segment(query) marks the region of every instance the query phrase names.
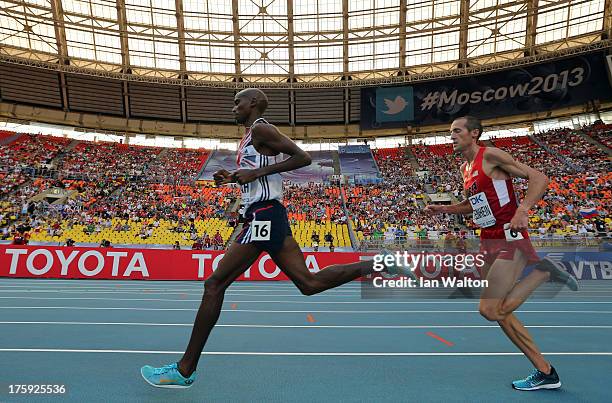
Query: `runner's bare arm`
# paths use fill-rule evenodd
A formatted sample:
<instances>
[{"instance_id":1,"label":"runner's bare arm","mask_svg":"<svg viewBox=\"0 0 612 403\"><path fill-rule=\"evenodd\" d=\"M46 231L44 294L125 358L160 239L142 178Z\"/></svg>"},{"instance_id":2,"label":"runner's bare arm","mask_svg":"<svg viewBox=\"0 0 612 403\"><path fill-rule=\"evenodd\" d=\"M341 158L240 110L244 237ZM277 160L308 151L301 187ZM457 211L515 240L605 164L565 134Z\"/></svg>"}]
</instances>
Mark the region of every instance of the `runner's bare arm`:
<instances>
[{"instance_id":1,"label":"runner's bare arm","mask_svg":"<svg viewBox=\"0 0 612 403\"><path fill-rule=\"evenodd\" d=\"M547 176L541 172L522 163L516 160L508 153L500 149L489 147L484 154L483 158L494 167L498 167L513 177L528 179L528 188L525 197L517 208L526 212L539 201L546 191L549 181Z\"/></svg>"},{"instance_id":2,"label":"runner's bare arm","mask_svg":"<svg viewBox=\"0 0 612 403\"><path fill-rule=\"evenodd\" d=\"M291 171L311 164L312 160L309 154L297 146L293 141L283 134L273 125L260 123L255 125L251 129L251 133L253 145L257 151L265 155L277 155L281 153L289 155L284 161L264 167L251 170L244 169L236 171L233 175L234 180L240 184L250 183L260 177L276 173Z\"/></svg>"},{"instance_id":3,"label":"runner's bare arm","mask_svg":"<svg viewBox=\"0 0 612 403\"><path fill-rule=\"evenodd\" d=\"M431 215L440 214L444 213L448 214L467 215L472 213L473 211L468 199L456 204L446 205L427 205L424 210L425 213ZM460 168L460 172L463 176L464 169L466 165L465 161Z\"/></svg>"},{"instance_id":4,"label":"runner's bare arm","mask_svg":"<svg viewBox=\"0 0 612 403\"><path fill-rule=\"evenodd\" d=\"M462 202L450 205L436 205L434 204L425 206L424 212L431 215L444 213L449 214L467 215L472 213L472 208L470 204L468 198Z\"/></svg>"}]
</instances>

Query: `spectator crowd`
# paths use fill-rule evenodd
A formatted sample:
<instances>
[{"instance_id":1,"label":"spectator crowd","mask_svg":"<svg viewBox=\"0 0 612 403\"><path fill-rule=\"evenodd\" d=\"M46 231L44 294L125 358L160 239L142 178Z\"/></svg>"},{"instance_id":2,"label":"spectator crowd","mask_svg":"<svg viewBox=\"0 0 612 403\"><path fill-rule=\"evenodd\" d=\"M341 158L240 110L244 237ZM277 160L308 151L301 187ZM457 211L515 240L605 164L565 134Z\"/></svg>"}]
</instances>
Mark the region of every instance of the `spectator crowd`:
<instances>
[{"instance_id":1,"label":"spectator crowd","mask_svg":"<svg viewBox=\"0 0 612 403\"><path fill-rule=\"evenodd\" d=\"M40 135L2 135L4 139L15 137L11 142L0 146L0 238L22 244L35 240L59 242L88 242L110 246L121 241L137 243L168 242L180 248L224 248L237 222L236 209L239 193L237 188L218 188L195 184L196 176L206 162L207 150L172 149L79 141ZM358 240L368 239L421 238L432 232L453 236L470 230L470 223L452 215L425 217L421 211L434 194L445 195L447 202L462 201L462 180L459 170L462 162L449 143L375 150L374 155L383 179L381 183L367 185L310 183L306 184L285 183L284 201L292 225L310 222L321 228L307 232L322 239L333 226L345 226L350 221ZM595 236L608 230L612 200L612 179L610 150L612 126L600 124L581 128L552 130L530 136L493 139L492 144L512 154L516 159L544 172L551 178L548 192L531 212L530 227L535 234L542 236ZM526 181L517 179L514 184L520 199L526 191ZM343 233L330 234L337 241L346 238Z\"/></svg>"}]
</instances>

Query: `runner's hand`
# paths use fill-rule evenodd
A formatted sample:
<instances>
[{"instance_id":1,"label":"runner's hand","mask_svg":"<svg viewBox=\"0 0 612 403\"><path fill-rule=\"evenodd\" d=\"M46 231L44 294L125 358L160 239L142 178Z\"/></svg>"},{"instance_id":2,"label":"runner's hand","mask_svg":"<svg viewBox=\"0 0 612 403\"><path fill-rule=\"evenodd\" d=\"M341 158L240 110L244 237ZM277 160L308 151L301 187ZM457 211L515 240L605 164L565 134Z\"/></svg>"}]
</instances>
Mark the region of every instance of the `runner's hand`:
<instances>
[{"instance_id":1,"label":"runner's hand","mask_svg":"<svg viewBox=\"0 0 612 403\"><path fill-rule=\"evenodd\" d=\"M236 171L231 175L234 181L241 185L252 182L259 178L259 176L256 169L251 170L249 169L241 169Z\"/></svg>"},{"instance_id":2,"label":"runner's hand","mask_svg":"<svg viewBox=\"0 0 612 403\"><path fill-rule=\"evenodd\" d=\"M218 171L213 174L213 178L216 186L219 186L233 182L232 178L232 174L226 170L224 169L223 169Z\"/></svg>"},{"instance_id":3,"label":"runner's hand","mask_svg":"<svg viewBox=\"0 0 612 403\"><path fill-rule=\"evenodd\" d=\"M528 212L526 209L519 207L516 211L510 223L510 229L518 232L519 231L526 230L528 227Z\"/></svg>"},{"instance_id":4,"label":"runner's hand","mask_svg":"<svg viewBox=\"0 0 612 403\"><path fill-rule=\"evenodd\" d=\"M433 204L430 204L425 207L423 211L424 211L424 213L428 215L432 215L441 214L445 212L445 206Z\"/></svg>"}]
</instances>

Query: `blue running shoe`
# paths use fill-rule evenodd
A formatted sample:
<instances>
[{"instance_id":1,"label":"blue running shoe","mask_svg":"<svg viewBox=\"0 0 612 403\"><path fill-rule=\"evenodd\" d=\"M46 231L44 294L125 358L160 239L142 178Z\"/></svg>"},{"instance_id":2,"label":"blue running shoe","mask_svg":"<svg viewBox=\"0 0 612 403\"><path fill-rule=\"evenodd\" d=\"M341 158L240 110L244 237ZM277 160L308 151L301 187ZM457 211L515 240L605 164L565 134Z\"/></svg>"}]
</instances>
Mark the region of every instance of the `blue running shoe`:
<instances>
[{"instance_id":1,"label":"blue running shoe","mask_svg":"<svg viewBox=\"0 0 612 403\"><path fill-rule=\"evenodd\" d=\"M561 383L558 375L555 369L551 365L551 373L548 375L536 369L525 379L517 380L512 382L513 389L524 391L532 391L542 389L557 389L561 387Z\"/></svg>"},{"instance_id":2,"label":"blue running shoe","mask_svg":"<svg viewBox=\"0 0 612 403\"><path fill-rule=\"evenodd\" d=\"M547 257L545 257L539 262L535 268L542 271L547 271L550 273L550 277L551 281L563 284L573 291L577 291L579 288L576 278L571 275L558 263L554 261Z\"/></svg>"},{"instance_id":3,"label":"blue running shoe","mask_svg":"<svg viewBox=\"0 0 612 403\"><path fill-rule=\"evenodd\" d=\"M177 363L173 363L159 368L152 367L147 365L141 368L141 374L145 381L154 387L167 388L187 388L191 387L196 378L196 374L195 370L188 379L181 375L178 369Z\"/></svg>"}]
</instances>

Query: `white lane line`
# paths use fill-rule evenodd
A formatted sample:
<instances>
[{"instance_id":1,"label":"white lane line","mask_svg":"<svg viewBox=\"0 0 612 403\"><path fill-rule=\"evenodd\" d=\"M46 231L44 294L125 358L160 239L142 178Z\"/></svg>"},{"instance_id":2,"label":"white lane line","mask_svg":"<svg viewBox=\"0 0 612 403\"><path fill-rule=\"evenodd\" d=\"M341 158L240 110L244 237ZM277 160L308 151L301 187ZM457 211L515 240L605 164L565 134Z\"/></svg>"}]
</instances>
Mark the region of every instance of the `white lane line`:
<instances>
[{"instance_id":1,"label":"white lane line","mask_svg":"<svg viewBox=\"0 0 612 403\"><path fill-rule=\"evenodd\" d=\"M21 287L20 288L0 289L0 295L9 295L23 293L34 293L99 294L158 294L162 295L169 294L184 294L201 296L204 292L204 288L200 289L176 289L144 288L140 289L128 288L76 288L64 287L60 288L48 287L33 288ZM576 299L588 297L597 298L612 298L612 289L605 291L593 291L583 290L576 292L565 290L560 291L543 289L532 292L531 297L566 297L570 299ZM285 290L239 290L230 288L226 289L226 295L236 295L258 297L278 296L283 297L304 297L295 286ZM342 297L359 297L363 295L373 299L382 295L388 295L381 292L374 293L369 289L343 290L329 289L315 296L331 296L335 298ZM446 298L450 290L442 289L415 289L389 293L389 295L398 297L426 295L430 296L439 294L442 298Z\"/></svg>"},{"instance_id":2,"label":"white lane line","mask_svg":"<svg viewBox=\"0 0 612 403\"><path fill-rule=\"evenodd\" d=\"M518 356L523 356L522 352L239 352L231 351L227 352L219 351L204 351L201 355L242 356L450 356ZM183 354L185 351L149 350L82 349L61 349L39 348L0 348L0 352L44 352L67 353L99 353L122 354ZM612 352L544 352L543 354L549 356L612 356Z\"/></svg>"},{"instance_id":3,"label":"white lane line","mask_svg":"<svg viewBox=\"0 0 612 403\"><path fill-rule=\"evenodd\" d=\"M0 284L7 286L38 286L52 285L65 287L82 286L84 285L98 287L114 287L117 285L129 287L156 287L163 288L194 286L203 287L204 280L182 281L178 282L172 281L140 280L106 280L84 279L45 281L36 279L20 281L19 279L0 277ZM229 288L259 289L272 288L295 288L294 284L288 281L263 281L255 282L237 281L231 284ZM342 285L338 289L360 289L359 281L354 282Z\"/></svg>"},{"instance_id":4,"label":"white lane line","mask_svg":"<svg viewBox=\"0 0 612 403\"><path fill-rule=\"evenodd\" d=\"M240 328L285 328L290 329L294 328L319 329L427 329L431 328L440 329L479 329L484 328L499 329L499 325L272 325L250 324L217 324L216 327ZM139 326L162 327L192 327L194 323L159 323L137 322L86 322L64 321L0 321L0 325L66 325L89 326ZM571 329L612 329L612 325L526 325L527 328L548 328Z\"/></svg>"},{"instance_id":5,"label":"white lane line","mask_svg":"<svg viewBox=\"0 0 612 403\"><path fill-rule=\"evenodd\" d=\"M31 287L23 285L17 286L0 286L0 291L5 292L14 292L36 290L43 290L38 292L65 291L99 291L128 292L144 291L167 292L197 292L201 294L204 290L204 287L194 288L173 288L151 287L139 288L125 287L79 287L81 286L74 287L63 285L59 287L43 286L37 286ZM258 289L240 288L229 287L227 291L233 291L251 293L267 293L271 291L284 291L299 290L294 286L283 289L279 289L275 287L268 289ZM335 288L327 291L348 294L359 294L360 288L354 288L350 290Z\"/></svg>"},{"instance_id":6,"label":"white lane line","mask_svg":"<svg viewBox=\"0 0 612 403\"><path fill-rule=\"evenodd\" d=\"M83 294L157 294L164 295L181 294L202 296L204 290L166 289L147 288L139 289L97 288L52 288L48 287L28 288L17 288L3 289L0 287L0 294L23 293ZM533 297L554 295L572 298L578 298L591 297L595 298L606 297L612 297L612 289L609 291L582 291L578 293L567 291L558 292L553 290L536 290L532 295ZM234 290L229 288L225 295L279 297L303 297L295 287L284 291L295 291L295 294L279 294L264 290ZM355 291L343 290L328 290L319 296L343 297L361 296L360 290ZM414 296L424 293L431 295L438 293L444 297L448 291L444 289L437 290L415 289L409 293ZM266 293L262 296L260 293Z\"/></svg>"},{"instance_id":7,"label":"white lane line","mask_svg":"<svg viewBox=\"0 0 612 403\"><path fill-rule=\"evenodd\" d=\"M20 290L16 291L14 290L8 291L4 290L0 290L0 294L20 293L25 294L29 293L48 294L126 294L130 295L135 294L142 294L175 295L195 295L202 296L202 292L193 293L183 292L168 292L146 291L139 292L125 291L72 291L68 290L64 291L56 290ZM294 294L276 294L268 293L263 297L298 297L302 298L305 296L297 292ZM224 295L233 295L251 297L256 297L259 295L254 295L248 292L238 292L226 291ZM355 293L350 295L326 294L330 297L358 297L362 294ZM318 298L324 295L315 297Z\"/></svg>"},{"instance_id":8,"label":"white lane line","mask_svg":"<svg viewBox=\"0 0 612 403\"><path fill-rule=\"evenodd\" d=\"M477 304L478 300L470 301L464 301L452 300L444 301L434 300L412 301L400 301L396 300L378 301L306 301L284 300L225 300L225 303L273 303L296 304L395 304L393 305L402 304ZM110 301L147 301L170 302L201 302L201 299L175 299L153 298L115 298L93 297L38 297L16 296L0 296L0 299L16 299L39 300L87 300ZM612 301L556 301L527 301L522 304L612 304Z\"/></svg>"},{"instance_id":9,"label":"white lane line","mask_svg":"<svg viewBox=\"0 0 612 403\"><path fill-rule=\"evenodd\" d=\"M29 279L25 279L6 277L0 277L0 284L5 285L37 285L42 286L46 285L79 286L113 286L118 285L140 287L160 286L161 287L202 287L206 281L202 280L187 280L181 281L122 279L105 280L97 279L61 279L55 280ZM294 284L289 280L278 281L274 280L254 281L246 281L238 280L229 285L233 287L253 288L294 287ZM342 288L360 288L361 281L357 280L341 285ZM612 280L610 284L612 287Z\"/></svg>"},{"instance_id":10,"label":"white lane line","mask_svg":"<svg viewBox=\"0 0 612 403\"><path fill-rule=\"evenodd\" d=\"M479 310L357 310L267 310L245 309L222 309L222 312L266 313L322 313L345 314L410 314L417 313L421 314L436 313L470 313L479 314ZM49 310L112 310L135 311L198 311L194 308L149 308L127 307L85 307L63 306L0 306L0 309ZM565 314L612 314L612 311L592 310L519 310L514 313L542 313Z\"/></svg>"},{"instance_id":11,"label":"white lane line","mask_svg":"<svg viewBox=\"0 0 612 403\"><path fill-rule=\"evenodd\" d=\"M147 295L156 296L166 296L171 298L117 298L95 297L27 297L29 299L94 299L98 300L171 301L200 301L203 293L167 292L161 292L145 291L141 292L119 291L66 291L40 290L4 291L0 290L0 299L16 299L25 298L22 294L83 295L90 295L143 296ZM309 297L299 294L282 294L268 293L264 295L254 295L249 293L233 292L226 292L225 297L276 298L290 298L309 299L313 301L287 300L257 300L233 301L231 302L274 303L336 303L340 304L355 303L393 303L416 303L416 301L405 301L386 298L387 302L379 301L384 298L370 298L378 301L350 301L350 299L363 299L360 293L348 295L325 293ZM555 302L554 298L564 298L573 300L565 303L588 303L595 302L612 304L612 300L606 302L606 299L612 299L612 292L605 295L592 295L583 293L579 295L565 294L540 294L536 293L531 296L532 300L525 303L538 303L534 299L547 299L551 302ZM402 297L406 299L420 299L424 301L428 299L446 299L447 293L441 293L437 295L433 293L410 293ZM605 301L579 301L586 298L603 299ZM462 301L450 300L445 303L467 303ZM333 301L319 301L326 298L333 299ZM199 297L196 299L189 299L185 297ZM183 296L179 299L170 297ZM22 295L11 296L14 293ZM434 303L444 303L442 300Z\"/></svg>"},{"instance_id":12,"label":"white lane line","mask_svg":"<svg viewBox=\"0 0 612 403\"><path fill-rule=\"evenodd\" d=\"M82 286L87 287L105 287L114 288L118 285L125 287L141 287L166 289L170 289L174 287L187 287L194 286L193 289L196 290L203 288L204 280L182 281L140 280L107 280L85 279L62 279L45 281L40 279L34 279L28 280L4 277L0 277L0 287L6 287L23 286L21 287L51 285L74 288ZM240 289L261 289L263 293L267 288L273 289L295 289L296 287L289 281L236 281L229 287L237 290ZM587 281L580 281L581 290L599 289L608 290L612 290L612 280L585 280ZM341 286L335 290L360 290L361 286L357 280ZM589 284L590 281L594 281L600 284Z\"/></svg>"}]
</instances>

